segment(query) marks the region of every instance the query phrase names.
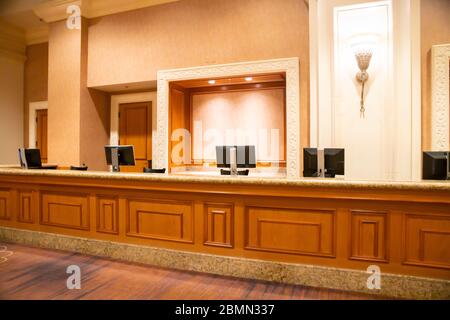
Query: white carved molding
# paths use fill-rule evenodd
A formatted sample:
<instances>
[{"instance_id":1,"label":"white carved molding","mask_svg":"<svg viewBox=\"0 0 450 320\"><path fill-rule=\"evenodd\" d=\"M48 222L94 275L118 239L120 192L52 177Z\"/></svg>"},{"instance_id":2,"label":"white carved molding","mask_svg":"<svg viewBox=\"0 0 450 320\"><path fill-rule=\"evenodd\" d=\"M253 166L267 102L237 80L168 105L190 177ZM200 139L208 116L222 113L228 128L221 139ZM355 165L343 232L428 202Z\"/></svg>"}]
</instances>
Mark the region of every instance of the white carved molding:
<instances>
[{"instance_id":1,"label":"white carved molding","mask_svg":"<svg viewBox=\"0 0 450 320\"><path fill-rule=\"evenodd\" d=\"M157 133L153 145L153 159L156 167L161 168L167 168L169 161L168 147L169 139L169 134L168 130L169 126L168 118L169 112L169 81L212 78L217 78L231 76L251 75L278 72L286 72L286 122L287 178L298 178L300 174L300 109L299 58L289 58L285 59L280 59L207 66L169 70L158 71L157 76Z\"/></svg>"},{"instance_id":2,"label":"white carved molding","mask_svg":"<svg viewBox=\"0 0 450 320\"><path fill-rule=\"evenodd\" d=\"M29 105L29 135L28 148L35 148L36 146L36 134L37 124L36 122L37 110L43 110L48 109L48 101L40 101L36 102L30 102Z\"/></svg>"},{"instance_id":3,"label":"white carved molding","mask_svg":"<svg viewBox=\"0 0 450 320\"><path fill-rule=\"evenodd\" d=\"M432 47L432 129L432 151L447 151L450 149L449 134L450 130L449 117L449 100L450 96L449 89L449 72L450 50L450 44L443 45L437 45Z\"/></svg>"}]
</instances>

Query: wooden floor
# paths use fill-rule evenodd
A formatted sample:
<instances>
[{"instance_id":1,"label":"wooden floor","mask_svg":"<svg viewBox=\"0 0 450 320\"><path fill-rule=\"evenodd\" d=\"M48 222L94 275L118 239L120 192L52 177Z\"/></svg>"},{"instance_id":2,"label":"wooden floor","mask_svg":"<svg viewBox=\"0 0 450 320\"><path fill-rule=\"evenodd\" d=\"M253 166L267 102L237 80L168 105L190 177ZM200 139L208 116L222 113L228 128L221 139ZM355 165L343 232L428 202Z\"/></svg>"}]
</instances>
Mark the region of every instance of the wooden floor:
<instances>
[{"instance_id":1,"label":"wooden floor","mask_svg":"<svg viewBox=\"0 0 450 320\"><path fill-rule=\"evenodd\" d=\"M236 299L329 299L337 300L346 299L374 299L370 296L324 289L318 289L258 281L247 280L197 273L180 271L121 262L89 256L64 252L34 248L12 244L0 244L0 299L172 299L217 299L221 300ZM81 269L82 278L80 290L67 290L66 281L69 276L65 269L70 265L78 265ZM13 254L5 259L5 245Z\"/></svg>"}]
</instances>

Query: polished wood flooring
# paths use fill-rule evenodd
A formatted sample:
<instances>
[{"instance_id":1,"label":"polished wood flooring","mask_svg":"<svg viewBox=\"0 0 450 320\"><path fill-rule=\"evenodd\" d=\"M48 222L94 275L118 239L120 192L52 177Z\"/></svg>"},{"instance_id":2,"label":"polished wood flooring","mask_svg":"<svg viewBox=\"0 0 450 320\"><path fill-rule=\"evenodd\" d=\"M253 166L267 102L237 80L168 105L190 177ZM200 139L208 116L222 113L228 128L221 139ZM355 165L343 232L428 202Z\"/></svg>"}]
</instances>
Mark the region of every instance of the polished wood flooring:
<instances>
[{"instance_id":1,"label":"polished wood flooring","mask_svg":"<svg viewBox=\"0 0 450 320\"><path fill-rule=\"evenodd\" d=\"M72 253L28 247L14 244L0 244L0 299L172 299L217 299L221 300L236 299L329 299L337 300L346 299L373 299L373 296L331 290L233 278L190 272L180 271L123 262ZM66 281L69 276L65 269L70 265L77 265L81 268L82 280L80 290L67 290ZM5 258L5 245L12 255Z\"/></svg>"}]
</instances>

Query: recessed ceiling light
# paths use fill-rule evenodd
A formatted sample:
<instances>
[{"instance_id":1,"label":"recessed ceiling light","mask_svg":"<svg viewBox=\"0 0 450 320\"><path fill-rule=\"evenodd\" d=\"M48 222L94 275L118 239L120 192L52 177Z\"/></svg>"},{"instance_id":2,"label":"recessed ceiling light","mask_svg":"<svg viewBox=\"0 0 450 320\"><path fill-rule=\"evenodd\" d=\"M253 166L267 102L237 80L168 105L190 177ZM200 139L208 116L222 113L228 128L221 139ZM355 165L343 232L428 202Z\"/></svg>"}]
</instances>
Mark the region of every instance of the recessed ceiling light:
<instances>
[{"instance_id":1,"label":"recessed ceiling light","mask_svg":"<svg viewBox=\"0 0 450 320\"><path fill-rule=\"evenodd\" d=\"M209 80L208 83L212 85L216 83L216 81L214 80Z\"/></svg>"},{"instance_id":2,"label":"recessed ceiling light","mask_svg":"<svg viewBox=\"0 0 450 320\"><path fill-rule=\"evenodd\" d=\"M245 81L249 82L253 80L253 78L251 77L247 77L246 76Z\"/></svg>"}]
</instances>

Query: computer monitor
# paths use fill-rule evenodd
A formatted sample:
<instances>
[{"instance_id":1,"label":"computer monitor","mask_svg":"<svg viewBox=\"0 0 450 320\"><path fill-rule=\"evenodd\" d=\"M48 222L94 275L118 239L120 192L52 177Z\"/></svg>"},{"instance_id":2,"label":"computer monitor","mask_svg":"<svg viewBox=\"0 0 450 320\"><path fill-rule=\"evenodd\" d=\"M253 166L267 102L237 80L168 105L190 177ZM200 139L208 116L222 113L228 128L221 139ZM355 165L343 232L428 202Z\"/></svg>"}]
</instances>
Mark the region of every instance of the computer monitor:
<instances>
[{"instance_id":1,"label":"computer monitor","mask_svg":"<svg viewBox=\"0 0 450 320\"><path fill-rule=\"evenodd\" d=\"M105 150L106 160L108 165L112 165L112 172L120 172L120 166L134 166L135 164L134 150L134 146L128 145L122 146L105 146Z\"/></svg>"},{"instance_id":2,"label":"computer monitor","mask_svg":"<svg viewBox=\"0 0 450 320\"><path fill-rule=\"evenodd\" d=\"M42 168L42 164L41 160L40 149L28 149L20 148L19 151L19 161L22 168L31 169L38 169Z\"/></svg>"},{"instance_id":3,"label":"computer monitor","mask_svg":"<svg viewBox=\"0 0 450 320\"><path fill-rule=\"evenodd\" d=\"M318 152L317 148L304 148L303 153L303 163L304 167L303 174L304 177L318 177L318 159L317 152Z\"/></svg>"},{"instance_id":4,"label":"computer monitor","mask_svg":"<svg viewBox=\"0 0 450 320\"><path fill-rule=\"evenodd\" d=\"M450 178L449 170L450 172L449 164L450 152L423 152L423 173L422 178L425 180L446 180Z\"/></svg>"},{"instance_id":5,"label":"computer monitor","mask_svg":"<svg viewBox=\"0 0 450 320\"><path fill-rule=\"evenodd\" d=\"M256 155L255 146L216 146L216 159L218 168L231 168L230 159L230 153L231 153L230 149L234 147L236 148L237 168L256 168Z\"/></svg>"},{"instance_id":6,"label":"computer monitor","mask_svg":"<svg viewBox=\"0 0 450 320\"><path fill-rule=\"evenodd\" d=\"M337 175L345 175L345 149L329 148L324 148L325 166L325 177L329 177L333 178Z\"/></svg>"}]
</instances>

